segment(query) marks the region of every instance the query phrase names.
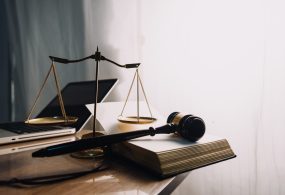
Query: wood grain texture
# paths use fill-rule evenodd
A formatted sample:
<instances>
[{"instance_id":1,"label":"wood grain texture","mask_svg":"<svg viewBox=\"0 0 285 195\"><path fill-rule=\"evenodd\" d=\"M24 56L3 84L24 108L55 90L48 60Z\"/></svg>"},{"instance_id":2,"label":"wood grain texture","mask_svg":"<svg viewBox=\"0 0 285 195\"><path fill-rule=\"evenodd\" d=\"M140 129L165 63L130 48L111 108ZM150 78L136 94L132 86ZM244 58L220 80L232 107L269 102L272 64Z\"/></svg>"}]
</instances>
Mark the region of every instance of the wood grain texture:
<instances>
[{"instance_id":1,"label":"wood grain texture","mask_svg":"<svg viewBox=\"0 0 285 195\"><path fill-rule=\"evenodd\" d=\"M154 177L148 172L125 160L114 158L108 162L109 168L101 172L93 173L82 177L61 182L55 184L41 185L36 187L22 188L18 188L2 186L0 188L0 194L79 194L115 194L119 193L142 194L157 194L169 184L174 178L170 178L162 180ZM70 155L65 155L48 158L32 158L31 153L34 151L27 151L18 153L3 155L0 156L0 180L7 180L15 177L22 178L51 175L63 173L68 173L92 169L98 162L90 160L72 158Z\"/></svg>"}]
</instances>

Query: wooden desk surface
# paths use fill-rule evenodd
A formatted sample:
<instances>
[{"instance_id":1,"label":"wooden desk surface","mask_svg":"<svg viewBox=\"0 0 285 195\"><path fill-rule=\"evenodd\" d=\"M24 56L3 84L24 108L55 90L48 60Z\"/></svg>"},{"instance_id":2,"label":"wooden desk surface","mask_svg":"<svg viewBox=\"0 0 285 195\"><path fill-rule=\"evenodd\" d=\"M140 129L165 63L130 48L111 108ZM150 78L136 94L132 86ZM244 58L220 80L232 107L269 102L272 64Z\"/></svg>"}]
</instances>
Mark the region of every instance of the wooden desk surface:
<instances>
[{"instance_id":1,"label":"wooden desk surface","mask_svg":"<svg viewBox=\"0 0 285 195\"><path fill-rule=\"evenodd\" d=\"M109 162L109 169L102 171L103 172L92 173L82 177L53 184L37 186L38 187L20 188L0 186L0 194L80 194L156 194L160 192L168 186L173 185L175 177L162 180L157 179L147 172L136 166L134 166L127 161L120 159L115 159L111 162ZM92 169L96 164L96 162L89 160L72 158L70 155L65 155L47 158L32 158L31 153L35 150L29 150L27 151L0 155L0 180L7 180L15 177L22 178L42 176L74 172ZM186 177L185 173L180 179L180 180Z\"/></svg>"}]
</instances>

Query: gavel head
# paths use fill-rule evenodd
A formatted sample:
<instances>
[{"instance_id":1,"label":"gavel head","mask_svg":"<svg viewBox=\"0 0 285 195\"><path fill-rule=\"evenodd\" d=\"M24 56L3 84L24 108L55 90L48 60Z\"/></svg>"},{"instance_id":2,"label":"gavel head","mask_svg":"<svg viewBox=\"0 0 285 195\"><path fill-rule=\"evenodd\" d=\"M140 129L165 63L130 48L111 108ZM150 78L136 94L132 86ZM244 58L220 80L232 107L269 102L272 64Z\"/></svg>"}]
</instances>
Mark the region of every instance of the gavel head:
<instances>
[{"instance_id":1,"label":"gavel head","mask_svg":"<svg viewBox=\"0 0 285 195\"><path fill-rule=\"evenodd\" d=\"M175 125L177 129L176 129L179 134L183 137L191 141L196 141L198 140L204 135L205 131L205 125L204 121L200 118L192 115L188 115L182 114L178 112L174 112L170 114L167 120L167 123L170 123Z\"/></svg>"}]
</instances>

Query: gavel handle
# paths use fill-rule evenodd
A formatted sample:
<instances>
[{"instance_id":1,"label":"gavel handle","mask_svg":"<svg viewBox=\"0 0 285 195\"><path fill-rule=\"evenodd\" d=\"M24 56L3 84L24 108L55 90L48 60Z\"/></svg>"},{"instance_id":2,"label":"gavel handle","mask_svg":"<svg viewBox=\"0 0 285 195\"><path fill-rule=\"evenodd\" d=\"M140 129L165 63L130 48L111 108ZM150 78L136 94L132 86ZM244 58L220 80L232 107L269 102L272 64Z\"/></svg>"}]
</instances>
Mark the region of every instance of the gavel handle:
<instances>
[{"instance_id":1,"label":"gavel handle","mask_svg":"<svg viewBox=\"0 0 285 195\"><path fill-rule=\"evenodd\" d=\"M156 134L167 134L175 132L175 128L172 124L168 124L161 127L155 128L151 127L147 130L141 130L129 132L115 134L109 135L105 135L97 137L78 140L71 142L55 145L45 148L44 148L32 153L33 158L34 157L48 157L65 154L74 152L93 148L100 147L129 140L149 135L153 136Z\"/></svg>"}]
</instances>

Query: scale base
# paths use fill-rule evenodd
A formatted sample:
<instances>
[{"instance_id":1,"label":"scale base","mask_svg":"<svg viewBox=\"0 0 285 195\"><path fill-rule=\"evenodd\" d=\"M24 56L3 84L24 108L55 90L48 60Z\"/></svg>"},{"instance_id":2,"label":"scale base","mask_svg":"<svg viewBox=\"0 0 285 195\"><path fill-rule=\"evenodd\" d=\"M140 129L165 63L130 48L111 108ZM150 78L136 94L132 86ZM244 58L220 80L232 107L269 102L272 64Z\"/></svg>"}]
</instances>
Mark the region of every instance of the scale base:
<instances>
[{"instance_id":1,"label":"scale base","mask_svg":"<svg viewBox=\"0 0 285 195\"><path fill-rule=\"evenodd\" d=\"M62 124L66 125L76 123L78 119L78 117L68 116L65 118L61 116L56 116L52 117L46 117L31 119L25 121L25 123L33 125L49 125L58 124Z\"/></svg>"},{"instance_id":2,"label":"scale base","mask_svg":"<svg viewBox=\"0 0 285 195\"><path fill-rule=\"evenodd\" d=\"M125 116L120 116L116 119L119 119L117 120L124 123L139 124L147 124L155 122L158 119L151 117L144 117L140 116L140 117L135 116L131 116L123 117Z\"/></svg>"},{"instance_id":3,"label":"scale base","mask_svg":"<svg viewBox=\"0 0 285 195\"><path fill-rule=\"evenodd\" d=\"M81 159L92 159L103 158L105 156L105 152L107 148L108 147L101 147L97 148L94 148L86 150L84 150L70 154L72 156L70 157ZM81 139L85 139L94 137L93 134L93 132L89 133L82 135ZM95 132L95 137L98 137L104 135L104 134L99 132Z\"/></svg>"},{"instance_id":4,"label":"scale base","mask_svg":"<svg viewBox=\"0 0 285 195\"><path fill-rule=\"evenodd\" d=\"M70 157L81 159L90 159L99 158L103 158L105 154L104 149L105 148L95 148L93 149L85 150L77 152L75 152L69 155L72 156Z\"/></svg>"}]
</instances>

